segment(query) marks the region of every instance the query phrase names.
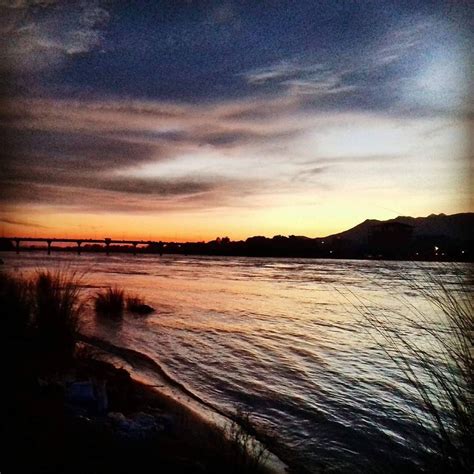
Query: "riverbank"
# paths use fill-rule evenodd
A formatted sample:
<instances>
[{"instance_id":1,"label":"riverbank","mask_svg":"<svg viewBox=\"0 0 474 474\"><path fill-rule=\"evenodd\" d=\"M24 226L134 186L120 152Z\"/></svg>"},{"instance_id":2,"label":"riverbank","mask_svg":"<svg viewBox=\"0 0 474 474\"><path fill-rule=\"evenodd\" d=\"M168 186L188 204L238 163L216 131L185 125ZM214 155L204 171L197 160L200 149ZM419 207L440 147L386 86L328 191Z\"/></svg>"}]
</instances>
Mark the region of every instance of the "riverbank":
<instances>
[{"instance_id":1,"label":"riverbank","mask_svg":"<svg viewBox=\"0 0 474 474\"><path fill-rule=\"evenodd\" d=\"M90 348L81 348L79 352L88 353L87 357L81 356L70 366L61 370L37 376L30 372L29 376L16 377L10 388L11 402L4 414L4 437L7 441L4 460L5 472L48 472L63 473L146 472L151 468L164 473L283 472L282 464L266 463L269 458L266 451L251 453L252 444L243 429L235 424L229 426L226 432L203 419L184 404L152 387L132 379L127 371L102 360L90 358Z\"/></svg>"},{"instance_id":2,"label":"riverbank","mask_svg":"<svg viewBox=\"0 0 474 474\"><path fill-rule=\"evenodd\" d=\"M4 392L6 396L2 417L4 445L1 468L8 472L53 473L128 473L155 470L166 473L182 472L205 473L236 472L248 473L285 472L284 465L252 436L251 425L245 426L235 421L215 425L170 392L132 378L129 371L125 369L126 359L113 360L113 355L98 344L100 340L89 340L79 332L82 314L78 283L74 276L61 273L38 272L32 279L20 279L0 273L0 303L2 347L5 352Z\"/></svg>"},{"instance_id":3,"label":"riverbank","mask_svg":"<svg viewBox=\"0 0 474 474\"><path fill-rule=\"evenodd\" d=\"M31 280L36 280L36 268L45 268L54 273L61 266L87 276L80 285L80 298L85 304L80 332L118 348L115 366L126 368L132 376L151 385L162 385L158 365L175 381L213 407L232 415L237 407L250 413L261 441L291 466L301 466L310 472L350 472L366 472L368 466L389 472L415 472L419 466L441 464L435 448L430 431L416 423L410 409L417 408L422 420L431 421L410 385L395 375L399 373L369 336L370 332L360 319L339 304L335 288L348 289L345 293L363 301L370 296L378 318L384 317L402 334L414 339L423 334L416 323L411 324L393 312L392 299L404 296L429 317L441 322L443 316L406 283L412 281L427 291L431 288L425 284L427 274L439 275L453 293L463 286L455 286L458 274L469 283L470 267L464 266L454 268L444 265L423 266L345 262L342 269L331 263L309 265L305 262L276 261L270 264L263 260L252 263L238 259L232 262L202 259L162 259L114 257L107 261L85 255L78 259L19 258L6 261L5 269L16 275L23 273ZM95 315L93 301L95 295L117 285L133 295L138 295L158 311L144 318L126 313L117 320ZM42 325L36 291L28 333ZM44 336L35 332L39 347L27 361L34 361L45 351ZM8 364L15 363L24 351L20 348L8 352ZM437 353L428 351L427 355L439 368ZM183 390L177 387L175 399L181 401ZM261 434L270 435L269 443ZM0 333L11 334L12 328Z\"/></svg>"}]
</instances>

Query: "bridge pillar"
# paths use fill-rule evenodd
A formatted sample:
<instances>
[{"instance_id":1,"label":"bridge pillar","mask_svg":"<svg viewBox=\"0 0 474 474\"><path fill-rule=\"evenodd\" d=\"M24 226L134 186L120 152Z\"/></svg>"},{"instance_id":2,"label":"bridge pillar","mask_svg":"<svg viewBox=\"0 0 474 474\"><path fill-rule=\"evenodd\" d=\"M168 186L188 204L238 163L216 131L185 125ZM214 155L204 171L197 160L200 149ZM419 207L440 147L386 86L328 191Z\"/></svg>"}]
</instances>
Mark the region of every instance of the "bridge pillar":
<instances>
[{"instance_id":1,"label":"bridge pillar","mask_svg":"<svg viewBox=\"0 0 474 474\"><path fill-rule=\"evenodd\" d=\"M77 250L78 255L82 254L81 253L81 247L82 241L78 241L76 242L78 247Z\"/></svg>"},{"instance_id":2,"label":"bridge pillar","mask_svg":"<svg viewBox=\"0 0 474 474\"><path fill-rule=\"evenodd\" d=\"M50 255L51 253L51 248L52 242L53 241L49 240L47 242L48 247L47 248L47 254Z\"/></svg>"},{"instance_id":3,"label":"bridge pillar","mask_svg":"<svg viewBox=\"0 0 474 474\"><path fill-rule=\"evenodd\" d=\"M109 256L110 254L110 248L109 250L110 245L110 241L106 241L105 243L106 251L106 255Z\"/></svg>"},{"instance_id":4,"label":"bridge pillar","mask_svg":"<svg viewBox=\"0 0 474 474\"><path fill-rule=\"evenodd\" d=\"M133 255L136 255L137 246L137 242L132 242L133 248Z\"/></svg>"},{"instance_id":5,"label":"bridge pillar","mask_svg":"<svg viewBox=\"0 0 474 474\"><path fill-rule=\"evenodd\" d=\"M20 248L20 241L19 239L15 239L16 247L16 254L19 254Z\"/></svg>"}]
</instances>

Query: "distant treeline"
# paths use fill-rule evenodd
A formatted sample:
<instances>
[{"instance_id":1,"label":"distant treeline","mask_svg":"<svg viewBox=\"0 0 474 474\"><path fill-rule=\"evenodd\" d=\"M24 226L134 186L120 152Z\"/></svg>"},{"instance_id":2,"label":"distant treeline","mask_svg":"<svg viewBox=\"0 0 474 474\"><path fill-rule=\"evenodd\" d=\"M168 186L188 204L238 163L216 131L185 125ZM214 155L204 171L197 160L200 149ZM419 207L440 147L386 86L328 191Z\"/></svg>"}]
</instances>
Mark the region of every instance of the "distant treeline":
<instances>
[{"instance_id":1,"label":"distant treeline","mask_svg":"<svg viewBox=\"0 0 474 474\"><path fill-rule=\"evenodd\" d=\"M238 241L232 241L227 237L220 238L207 242L190 242L186 243L170 242L154 242L148 245L135 248L128 245L110 245L109 253L138 253L227 256L270 257L309 258L380 259L391 259L463 261L473 261L473 241L460 241L441 236L421 236L399 241L387 239L382 241L368 238L361 241L353 240L339 236L333 236L326 238L310 238L302 236L284 236L278 235L271 238L257 236ZM81 248L81 252L105 252L104 245L96 244L84 244ZM15 251L15 247L9 239L0 239L0 250ZM62 251L77 252L77 246L58 246L53 248L53 252ZM46 246L37 245L26 247L22 247L21 252L42 249L46 250Z\"/></svg>"},{"instance_id":2,"label":"distant treeline","mask_svg":"<svg viewBox=\"0 0 474 474\"><path fill-rule=\"evenodd\" d=\"M366 259L473 261L474 225L474 213L460 213L451 215L437 214L417 218L402 216L385 221L367 220L346 231L323 238L312 238L292 235L288 236L278 235L271 238L260 236L249 237L245 240L232 241L227 237L220 237L208 242L190 242L186 243L168 242L154 242L144 245L115 245L111 243L106 248L111 252L228 256L271 257ZM67 247L54 246L54 251L95 252L104 252L104 244L93 244L84 242L81 246L75 245ZM0 250L16 250L13 241L4 237L0 242ZM46 248L37 244L35 248ZM25 246L20 251L28 250Z\"/></svg>"},{"instance_id":3,"label":"distant treeline","mask_svg":"<svg viewBox=\"0 0 474 474\"><path fill-rule=\"evenodd\" d=\"M185 243L158 243L149 245L144 252L193 255L234 256L265 257L326 258L364 259L368 258L379 259L392 259L470 261L473 255L473 243L464 241L459 242L445 237L417 237L409 242L403 242L401 246L394 242L385 242L381 247L377 241L360 243L339 236L326 238L311 238L300 236L291 236L287 237L279 235L271 238L261 236L251 237L243 241L232 241L226 237L217 239L207 242Z\"/></svg>"}]
</instances>

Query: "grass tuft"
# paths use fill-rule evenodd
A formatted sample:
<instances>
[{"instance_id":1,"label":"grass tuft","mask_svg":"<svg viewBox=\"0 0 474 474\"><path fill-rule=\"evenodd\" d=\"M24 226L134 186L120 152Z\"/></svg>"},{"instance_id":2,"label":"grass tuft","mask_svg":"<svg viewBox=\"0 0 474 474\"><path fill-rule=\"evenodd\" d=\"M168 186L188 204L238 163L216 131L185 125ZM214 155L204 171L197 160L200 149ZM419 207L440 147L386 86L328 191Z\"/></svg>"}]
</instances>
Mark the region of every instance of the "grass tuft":
<instances>
[{"instance_id":1,"label":"grass tuft","mask_svg":"<svg viewBox=\"0 0 474 474\"><path fill-rule=\"evenodd\" d=\"M124 291L116 286L112 288L108 288L102 292L98 293L95 297L94 302L96 313L103 316L114 317L122 317L125 305L125 298Z\"/></svg>"},{"instance_id":2,"label":"grass tuft","mask_svg":"<svg viewBox=\"0 0 474 474\"><path fill-rule=\"evenodd\" d=\"M32 319L31 298L31 283L22 279L11 276L3 272L0 272L0 315L1 333L12 339L24 338L31 328Z\"/></svg>"},{"instance_id":3,"label":"grass tuft","mask_svg":"<svg viewBox=\"0 0 474 474\"><path fill-rule=\"evenodd\" d=\"M19 348L21 344L25 351L25 357L32 357L35 362L45 367L59 363L67 363L73 358L80 327L80 320L82 309L79 299L79 279L76 274L62 271L39 271L30 278L18 278L2 273L0 277L0 309L2 329L2 333L8 337L7 342Z\"/></svg>"},{"instance_id":4,"label":"grass tuft","mask_svg":"<svg viewBox=\"0 0 474 474\"><path fill-rule=\"evenodd\" d=\"M38 339L48 352L59 354L69 359L73 357L75 347L80 327L80 318L82 310L82 306L79 301L79 280L76 274L70 274L59 271L39 271L35 276L32 287L33 293L34 322Z\"/></svg>"},{"instance_id":5,"label":"grass tuft","mask_svg":"<svg viewBox=\"0 0 474 474\"><path fill-rule=\"evenodd\" d=\"M146 304L144 300L140 297L136 295L132 296L126 297L126 304L127 310L133 313L143 315L149 314L154 312L154 308Z\"/></svg>"}]
</instances>

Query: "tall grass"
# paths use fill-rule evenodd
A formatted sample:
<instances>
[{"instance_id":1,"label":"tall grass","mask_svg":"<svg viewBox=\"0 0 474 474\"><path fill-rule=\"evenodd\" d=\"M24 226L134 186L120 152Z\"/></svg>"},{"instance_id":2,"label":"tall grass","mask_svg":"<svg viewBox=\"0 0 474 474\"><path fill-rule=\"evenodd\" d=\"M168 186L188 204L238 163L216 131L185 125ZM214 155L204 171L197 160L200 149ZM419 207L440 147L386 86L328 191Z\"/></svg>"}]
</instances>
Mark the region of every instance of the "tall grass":
<instances>
[{"instance_id":1,"label":"tall grass","mask_svg":"<svg viewBox=\"0 0 474 474\"><path fill-rule=\"evenodd\" d=\"M76 274L63 271L39 271L30 278L20 278L11 276L4 273L0 273L0 309L2 329L2 336L9 345L18 349L20 344L29 353L28 357L34 357L34 362L43 363L66 363L72 359L79 333L82 308L79 299L79 278ZM21 354L13 354L15 358Z\"/></svg>"},{"instance_id":2,"label":"tall grass","mask_svg":"<svg viewBox=\"0 0 474 474\"><path fill-rule=\"evenodd\" d=\"M73 356L79 330L82 307L79 300L79 280L76 274L59 271L39 271L34 279L33 294L34 321L39 340L49 352L58 353L69 359Z\"/></svg>"},{"instance_id":3,"label":"tall grass","mask_svg":"<svg viewBox=\"0 0 474 474\"><path fill-rule=\"evenodd\" d=\"M474 417L473 413L474 377L473 351L474 347L474 315L472 299L472 286L460 276L451 284L438 275L426 272L424 281L409 281L406 277L398 275L408 288L428 304L423 309L415 305L406 298L400 298L402 310L388 311L378 308L374 309L358 297L359 309L364 318L380 337L376 339L384 351L416 390L421 400L424 413L431 421L430 425L418 417L418 423L434 436L438 451L429 468L441 472L474 473L474 457L472 451L474 444ZM401 330L401 326L409 327L410 331Z\"/></svg>"},{"instance_id":4,"label":"tall grass","mask_svg":"<svg viewBox=\"0 0 474 474\"><path fill-rule=\"evenodd\" d=\"M118 317L122 316L124 310L125 304L125 295L123 290L117 287L109 288L95 295L94 303L96 312L100 315L114 317Z\"/></svg>"},{"instance_id":5,"label":"tall grass","mask_svg":"<svg viewBox=\"0 0 474 474\"><path fill-rule=\"evenodd\" d=\"M256 439L257 433L251 420L250 413L241 410L237 412L236 419L229 422L225 428L225 435L231 441L229 459L236 472L257 473L265 471L265 466L270 454L266 447Z\"/></svg>"},{"instance_id":6,"label":"tall grass","mask_svg":"<svg viewBox=\"0 0 474 474\"><path fill-rule=\"evenodd\" d=\"M129 295L126 299L126 306L128 311L132 313L142 315L146 315L154 312L154 308L145 303L144 299L137 295Z\"/></svg>"},{"instance_id":7,"label":"tall grass","mask_svg":"<svg viewBox=\"0 0 474 474\"><path fill-rule=\"evenodd\" d=\"M155 310L151 306L147 305L143 299L137 295L127 295L123 289L116 287L110 287L96 294L94 298L94 304L97 315L115 318L118 318L122 316L125 308L131 313L142 315L146 315L151 313Z\"/></svg>"},{"instance_id":8,"label":"tall grass","mask_svg":"<svg viewBox=\"0 0 474 474\"><path fill-rule=\"evenodd\" d=\"M0 314L1 334L10 340L25 337L30 328L31 324L32 311L31 304L31 285L29 281L20 280L0 271Z\"/></svg>"}]
</instances>

